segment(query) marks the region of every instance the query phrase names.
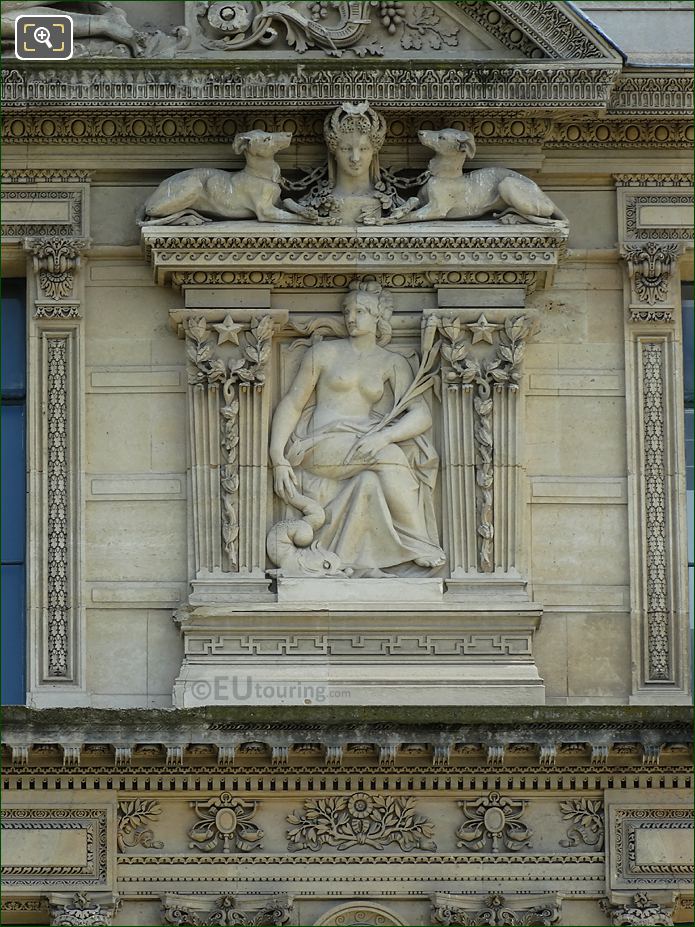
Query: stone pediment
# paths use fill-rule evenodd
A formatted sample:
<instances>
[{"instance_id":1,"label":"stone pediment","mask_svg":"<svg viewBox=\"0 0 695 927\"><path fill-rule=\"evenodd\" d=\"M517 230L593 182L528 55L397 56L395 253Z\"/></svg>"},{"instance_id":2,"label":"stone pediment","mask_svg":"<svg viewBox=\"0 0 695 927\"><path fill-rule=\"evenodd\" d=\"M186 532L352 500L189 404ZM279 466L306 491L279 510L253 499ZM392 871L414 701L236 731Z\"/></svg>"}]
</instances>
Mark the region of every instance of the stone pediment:
<instances>
[{"instance_id":1,"label":"stone pediment","mask_svg":"<svg viewBox=\"0 0 695 927\"><path fill-rule=\"evenodd\" d=\"M208 2L186 5L186 26L192 39L182 57L273 58L300 55L310 58L359 58L365 61L381 59L394 61L403 59L451 62L486 60L585 60L620 61L620 53L578 10L563 2L501 2L474 0L457 0L453 2L429 2L250 3Z\"/></svg>"}]
</instances>

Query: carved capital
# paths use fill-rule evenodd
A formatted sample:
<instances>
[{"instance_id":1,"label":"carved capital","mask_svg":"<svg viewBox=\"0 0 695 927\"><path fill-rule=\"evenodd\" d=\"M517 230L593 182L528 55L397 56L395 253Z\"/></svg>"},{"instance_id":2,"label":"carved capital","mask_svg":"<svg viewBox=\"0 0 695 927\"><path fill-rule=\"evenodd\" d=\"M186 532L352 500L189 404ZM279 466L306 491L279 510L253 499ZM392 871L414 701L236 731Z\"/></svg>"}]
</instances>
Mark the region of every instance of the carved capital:
<instances>
[{"instance_id":1,"label":"carved capital","mask_svg":"<svg viewBox=\"0 0 695 927\"><path fill-rule=\"evenodd\" d=\"M284 895L255 897L247 900L239 896L221 896L210 909L207 902L199 897L188 898L174 895L167 895L162 900L163 923L167 925L185 925L185 927L206 927L206 925L231 924L241 927L280 927L289 921L293 906L292 899Z\"/></svg>"},{"instance_id":2,"label":"carved capital","mask_svg":"<svg viewBox=\"0 0 695 927\"><path fill-rule=\"evenodd\" d=\"M669 911L653 900L645 893L638 893L622 904L611 903L607 900L600 901L600 905L605 914L610 918L610 923L616 927L658 927L673 927L674 922Z\"/></svg>"},{"instance_id":3,"label":"carved capital","mask_svg":"<svg viewBox=\"0 0 695 927\"><path fill-rule=\"evenodd\" d=\"M542 927L559 923L561 909L559 897L555 896L504 896L500 894L491 894L487 896L459 896L439 894L432 898L433 922L451 927L474 927L481 924L494 925L494 927Z\"/></svg>"},{"instance_id":4,"label":"carved capital","mask_svg":"<svg viewBox=\"0 0 695 927\"><path fill-rule=\"evenodd\" d=\"M118 896L104 893L77 893L73 896L65 895L49 895L49 904L51 919L49 924L61 927L99 927L101 925L111 925L115 914L120 904Z\"/></svg>"},{"instance_id":5,"label":"carved capital","mask_svg":"<svg viewBox=\"0 0 695 927\"><path fill-rule=\"evenodd\" d=\"M626 261L631 293L631 321L664 321L669 322L673 320L673 311L669 299L672 273L674 269L679 248L679 244L656 242L625 243L621 248L621 255Z\"/></svg>"},{"instance_id":6,"label":"carved capital","mask_svg":"<svg viewBox=\"0 0 695 927\"><path fill-rule=\"evenodd\" d=\"M38 275L38 283L43 298L53 300L69 298L73 292L75 275L80 265L80 255L89 248L90 240L86 239L50 238L25 239L24 249L33 255L34 272Z\"/></svg>"}]
</instances>

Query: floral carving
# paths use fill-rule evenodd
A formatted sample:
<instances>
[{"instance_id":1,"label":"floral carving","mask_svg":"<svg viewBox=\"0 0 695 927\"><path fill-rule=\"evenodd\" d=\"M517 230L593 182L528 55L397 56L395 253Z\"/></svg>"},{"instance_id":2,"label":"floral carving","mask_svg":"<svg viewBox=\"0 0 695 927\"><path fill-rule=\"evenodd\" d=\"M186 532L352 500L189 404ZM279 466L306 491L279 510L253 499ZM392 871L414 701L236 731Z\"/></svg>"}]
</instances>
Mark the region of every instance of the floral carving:
<instances>
[{"instance_id":1,"label":"floral carving","mask_svg":"<svg viewBox=\"0 0 695 927\"><path fill-rule=\"evenodd\" d=\"M168 900L163 905L164 924L185 927L216 927L216 925L227 925L235 927L280 927L289 921L292 911L292 902L284 896L270 897L263 901L261 908L254 911L242 910L237 907L237 900L232 896L227 895L221 897L210 912L205 914L186 908L185 904L179 905Z\"/></svg>"},{"instance_id":2,"label":"floral carving","mask_svg":"<svg viewBox=\"0 0 695 927\"><path fill-rule=\"evenodd\" d=\"M61 338L46 338L47 352L47 540L47 628L48 674L52 677L65 677L68 672L69 586L68 567L68 523L69 515L68 476L68 423L67 340Z\"/></svg>"},{"instance_id":3,"label":"floral carving","mask_svg":"<svg viewBox=\"0 0 695 927\"><path fill-rule=\"evenodd\" d=\"M373 8L377 8L377 20L389 35L399 35L401 47L407 50L421 50L425 45L432 49L439 49L444 45L457 46L459 27L442 25L441 17L426 3L377 2L370 0L360 2L311 2L305 5L282 2L261 2L251 5L238 2L208 2L203 1L199 6L198 18L203 34L201 41L205 48L232 51L253 47L271 46L279 36L274 24L283 26L287 44L300 54L312 48L321 48L328 56L341 57L348 48L359 57L384 55L384 45L377 39L365 39L365 34L370 24Z\"/></svg>"},{"instance_id":4,"label":"floral carving","mask_svg":"<svg viewBox=\"0 0 695 927\"><path fill-rule=\"evenodd\" d=\"M670 277L678 249L678 244L664 244L656 242L648 242L631 245L624 245L621 252L627 263L629 277L636 297L640 302L647 303L650 307L665 300L668 294Z\"/></svg>"},{"instance_id":5,"label":"floral carving","mask_svg":"<svg viewBox=\"0 0 695 927\"><path fill-rule=\"evenodd\" d=\"M201 386L223 382L226 376L226 365L222 359L214 355L215 340L211 335L204 317L189 319L186 326L186 341L188 361L188 380L191 385Z\"/></svg>"},{"instance_id":6,"label":"floral carving","mask_svg":"<svg viewBox=\"0 0 695 927\"><path fill-rule=\"evenodd\" d=\"M139 846L149 849L161 849L164 844L154 839L154 833L147 823L154 821L160 816L162 811L161 806L157 801L141 799L119 802L118 815L117 846L120 852L124 852L128 848Z\"/></svg>"},{"instance_id":7,"label":"floral carving","mask_svg":"<svg viewBox=\"0 0 695 927\"><path fill-rule=\"evenodd\" d=\"M508 850L517 851L530 846L531 829L520 819L526 808L527 802L504 797L499 792L493 791L486 796L478 799L458 802L466 821L457 829L458 846L480 851L488 843L492 853L500 853L500 843Z\"/></svg>"},{"instance_id":8,"label":"floral carving","mask_svg":"<svg viewBox=\"0 0 695 927\"><path fill-rule=\"evenodd\" d=\"M604 816L603 805L600 800L580 799L574 799L561 803L560 808L563 819L572 822L567 830L567 838L559 841L562 847L573 847L582 844L602 851L604 844Z\"/></svg>"},{"instance_id":9,"label":"floral carving","mask_svg":"<svg viewBox=\"0 0 695 927\"><path fill-rule=\"evenodd\" d=\"M257 808L257 802L240 799L227 792L223 792L219 797L201 802L194 801L190 803L199 820L187 833L192 842L188 846L206 851L214 851L220 844L224 853L230 853L235 849L245 852L260 848L264 833L251 819Z\"/></svg>"},{"instance_id":10,"label":"floral carving","mask_svg":"<svg viewBox=\"0 0 695 927\"><path fill-rule=\"evenodd\" d=\"M478 927L478 925L490 925L490 927L540 927L557 924L560 917L560 905L556 899L550 899L544 903L522 908L515 905L510 905L504 896L497 894L489 894L483 903L472 897L464 909L460 900L445 901L443 896L437 896L434 906L433 914L435 922L450 927Z\"/></svg>"},{"instance_id":11,"label":"floral carving","mask_svg":"<svg viewBox=\"0 0 695 927\"><path fill-rule=\"evenodd\" d=\"M494 530L493 517L494 474L493 403L492 390L506 387L513 391L518 389L526 339L530 335L531 325L526 317L507 318L502 326L490 324L483 314L475 323L463 324L459 318L446 317L441 320L441 330L444 338L441 353L449 368L444 371L444 380L447 384L475 390L473 402L476 417L474 430L476 465L477 523L479 568L483 572L493 572ZM496 351L492 357L485 359L470 355L472 346L479 342L494 344L494 332L498 332Z\"/></svg>"},{"instance_id":12,"label":"floral carving","mask_svg":"<svg viewBox=\"0 0 695 927\"><path fill-rule=\"evenodd\" d=\"M442 24L441 19L429 3L394 2L394 0L387 0L387 2L372 3L372 6L378 6L379 19L382 25L391 36L400 33L400 46L406 50L421 50L425 44L431 49L438 50L444 45L457 46L459 28Z\"/></svg>"},{"instance_id":13,"label":"floral carving","mask_svg":"<svg viewBox=\"0 0 695 927\"><path fill-rule=\"evenodd\" d=\"M117 905L102 906L96 901L90 901L84 893L76 893L72 902L66 905L51 905L51 924L59 927L107 927L111 924Z\"/></svg>"},{"instance_id":14,"label":"floral carving","mask_svg":"<svg viewBox=\"0 0 695 927\"><path fill-rule=\"evenodd\" d=\"M416 849L433 850L437 847L431 839L435 827L427 817L415 812L415 798L356 792L349 796L339 796L305 801L303 812L290 814L287 820L292 826L288 829L289 849L304 849L317 850L326 845L345 850L358 846L367 846L377 850L396 843L404 852Z\"/></svg>"},{"instance_id":15,"label":"floral carving","mask_svg":"<svg viewBox=\"0 0 695 927\"><path fill-rule=\"evenodd\" d=\"M643 342L642 348L643 394L643 454L644 496L647 558L646 567L647 620L649 677L653 679L668 679L670 670L669 611L665 517L664 414L663 405L663 351L661 342Z\"/></svg>"},{"instance_id":16,"label":"floral carving","mask_svg":"<svg viewBox=\"0 0 695 927\"><path fill-rule=\"evenodd\" d=\"M633 896L631 901L622 905L612 904L606 900L600 902L601 908L610 919L611 924L615 927L673 927L673 920L669 912L663 908L655 901L651 901L646 893L638 893Z\"/></svg>"},{"instance_id":17,"label":"floral carving","mask_svg":"<svg viewBox=\"0 0 695 927\"><path fill-rule=\"evenodd\" d=\"M38 275L39 286L44 297L55 300L68 297L72 294L75 274L80 265L80 254L88 245L88 241L81 239L50 238L28 239L25 247L32 253L34 270Z\"/></svg>"}]
</instances>

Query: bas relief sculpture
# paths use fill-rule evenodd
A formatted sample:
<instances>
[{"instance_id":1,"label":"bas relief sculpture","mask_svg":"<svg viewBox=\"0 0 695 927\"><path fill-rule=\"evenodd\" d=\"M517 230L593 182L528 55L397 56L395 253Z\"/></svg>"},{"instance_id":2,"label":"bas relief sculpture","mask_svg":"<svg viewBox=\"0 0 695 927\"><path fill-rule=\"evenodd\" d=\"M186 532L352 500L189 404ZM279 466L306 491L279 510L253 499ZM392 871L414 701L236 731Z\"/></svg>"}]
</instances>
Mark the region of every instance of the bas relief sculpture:
<instances>
[{"instance_id":1,"label":"bas relief sculpture","mask_svg":"<svg viewBox=\"0 0 695 927\"><path fill-rule=\"evenodd\" d=\"M67 0L39 3L34 0L3 0L1 15L3 51L8 54L13 54L15 21L18 16L27 14L50 15L56 11L67 14L72 18L75 43L73 57L97 56L122 57L151 57L168 58L173 57L175 52L186 48L190 41L189 31L183 26L177 26L172 36L168 36L159 30L138 31L129 23L125 12L106 0L96 0L92 2L71 2Z\"/></svg>"},{"instance_id":2,"label":"bas relief sculpture","mask_svg":"<svg viewBox=\"0 0 695 927\"><path fill-rule=\"evenodd\" d=\"M504 223L566 224L566 218L533 181L507 168L486 168L463 174L464 161L475 154L474 135L454 129L419 132L420 143L436 151L426 171L414 179L379 167L379 153L386 137L386 120L365 102L357 104L345 103L330 113L323 122L328 161L297 180L284 179L273 157L291 144L289 133L266 133L256 130L236 135L232 149L246 157L246 168L234 174L213 168L196 168L182 172L164 181L145 204L141 224L189 224L254 217L263 222L300 222L322 225L352 224L375 225L431 220L460 220L490 217ZM282 198L282 191L292 192L296 198ZM417 195L407 195L418 186Z\"/></svg>"},{"instance_id":3,"label":"bas relief sculpture","mask_svg":"<svg viewBox=\"0 0 695 927\"><path fill-rule=\"evenodd\" d=\"M277 406L272 423L269 448L276 495L303 517L288 518L271 527L267 541L268 554L279 575L348 575L371 577L391 575L385 570L422 575L442 567L446 559L438 539L432 498L440 459L427 435L433 421L424 395L432 385L432 370L439 348L426 339L419 369L414 371L406 357L386 347L391 337L390 317L392 310L390 295L375 281L353 280L343 306L348 337L317 343L308 348L290 388Z\"/></svg>"}]
</instances>

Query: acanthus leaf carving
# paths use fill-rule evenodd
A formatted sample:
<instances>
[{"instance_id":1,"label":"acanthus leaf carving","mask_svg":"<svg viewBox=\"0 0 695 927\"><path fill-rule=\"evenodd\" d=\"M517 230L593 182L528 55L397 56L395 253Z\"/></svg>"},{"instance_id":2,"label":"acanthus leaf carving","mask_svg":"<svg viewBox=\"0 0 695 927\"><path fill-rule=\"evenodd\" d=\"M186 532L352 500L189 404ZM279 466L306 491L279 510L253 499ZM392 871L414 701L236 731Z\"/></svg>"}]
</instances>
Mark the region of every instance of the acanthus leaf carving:
<instances>
[{"instance_id":1,"label":"acanthus leaf carving","mask_svg":"<svg viewBox=\"0 0 695 927\"><path fill-rule=\"evenodd\" d=\"M520 820L527 806L527 802L502 796L499 792L493 791L487 795L477 799L458 802L466 821L456 830L458 846L480 851L488 843L493 854L500 853L500 843L509 851L514 852L530 846L530 839L533 833L527 824Z\"/></svg>"},{"instance_id":2,"label":"acanthus leaf carving","mask_svg":"<svg viewBox=\"0 0 695 927\"><path fill-rule=\"evenodd\" d=\"M46 237L48 238L25 239L25 247L33 256L33 264L43 298L55 300L71 297L73 291L74 277L80 265L80 256L89 246L90 240Z\"/></svg>"},{"instance_id":3,"label":"acanthus leaf carving","mask_svg":"<svg viewBox=\"0 0 695 927\"><path fill-rule=\"evenodd\" d=\"M629 900L622 904L614 904L605 899L600 902L601 908L610 919L611 924L615 927L673 927L673 920L670 913L657 902L650 899L646 893L637 893Z\"/></svg>"},{"instance_id":4,"label":"acanthus leaf carving","mask_svg":"<svg viewBox=\"0 0 695 927\"><path fill-rule=\"evenodd\" d=\"M655 242L625 243L621 249L621 255L627 261L628 274L633 292L633 297L637 302L644 303L651 307L666 300L669 290L670 278L678 251L678 244Z\"/></svg>"},{"instance_id":5,"label":"acanthus leaf carving","mask_svg":"<svg viewBox=\"0 0 695 927\"><path fill-rule=\"evenodd\" d=\"M180 903L172 896L168 896L163 900L162 909L164 923L176 927L216 927L221 924L230 927L281 927L289 921L293 907L291 899L286 896L260 896L261 906L250 910L239 905L239 899L229 895L224 895L217 900L211 911L203 912L187 907L184 898Z\"/></svg>"},{"instance_id":6,"label":"acanthus leaf carving","mask_svg":"<svg viewBox=\"0 0 695 927\"><path fill-rule=\"evenodd\" d=\"M51 927L109 927L112 923L113 917L118 907L118 899L108 905L101 905L98 900L91 900L86 894L77 892L71 901L64 904L50 904Z\"/></svg>"},{"instance_id":7,"label":"acanthus leaf carving","mask_svg":"<svg viewBox=\"0 0 695 927\"><path fill-rule=\"evenodd\" d=\"M395 843L405 852L415 849L435 850L437 845L431 840L435 826L427 817L415 812L416 802L415 798L357 792L347 796L335 796L305 800L303 811L289 814L287 821L291 825L287 832L289 850L306 849L315 851L327 845L343 851L356 847L370 847L379 851Z\"/></svg>"},{"instance_id":8,"label":"acanthus leaf carving","mask_svg":"<svg viewBox=\"0 0 695 927\"><path fill-rule=\"evenodd\" d=\"M560 904L558 898L551 896L547 901L530 906L524 897L514 899L513 903L501 894L491 893L485 899L474 896L464 899L455 897L449 900L444 894L435 896L433 906L433 918L436 923L450 927L476 927L483 924L492 927L549 927L558 923L560 918Z\"/></svg>"}]
</instances>

